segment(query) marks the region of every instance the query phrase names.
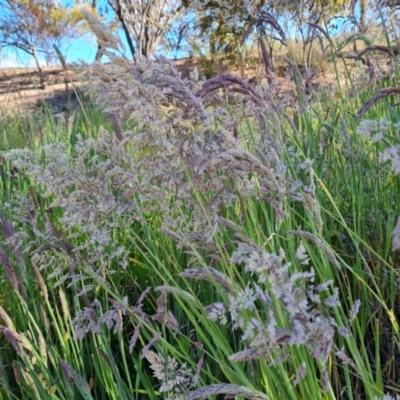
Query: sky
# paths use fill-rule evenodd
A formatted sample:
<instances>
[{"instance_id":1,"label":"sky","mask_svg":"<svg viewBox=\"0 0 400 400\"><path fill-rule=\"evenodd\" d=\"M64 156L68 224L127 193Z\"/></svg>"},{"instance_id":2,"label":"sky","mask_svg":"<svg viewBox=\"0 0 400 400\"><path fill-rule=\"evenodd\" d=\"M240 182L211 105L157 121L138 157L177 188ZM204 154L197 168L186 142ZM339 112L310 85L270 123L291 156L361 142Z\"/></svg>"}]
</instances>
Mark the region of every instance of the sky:
<instances>
[{"instance_id":1,"label":"sky","mask_svg":"<svg viewBox=\"0 0 400 400\"><path fill-rule=\"evenodd\" d=\"M60 50L66 58L67 63L78 62L76 61L83 60L87 62L92 62L94 59L96 54L97 48L96 40L92 34L87 34L83 37L72 41L61 46ZM18 51L12 48L0 50L0 68L25 67L36 67L33 57L27 54L22 51ZM107 0L99 0L100 12L104 14L109 21L112 17L111 12L106 9ZM120 31L120 36L127 50L128 48L125 37ZM40 61L42 66L46 66L46 62L43 58ZM61 0L64 2L71 1L69 0ZM184 54L178 55L179 56L184 56ZM0 16L1 14L1 8L0 10Z\"/></svg>"},{"instance_id":2,"label":"sky","mask_svg":"<svg viewBox=\"0 0 400 400\"><path fill-rule=\"evenodd\" d=\"M93 38L91 41L88 37L86 40L78 39L69 45L62 46L61 50L66 59L67 63L76 62L80 60L91 62L94 60L97 48L96 42ZM0 53L0 69L7 68L30 68L36 67L34 59L31 55L27 54L22 51L17 51L11 47L7 49L3 49ZM41 56L40 60L41 66L46 66L46 60Z\"/></svg>"},{"instance_id":3,"label":"sky","mask_svg":"<svg viewBox=\"0 0 400 400\"><path fill-rule=\"evenodd\" d=\"M69 43L64 44L60 49L64 56L65 56L68 63L75 62L81 60L92 62L96 56L97 46L96 41L93 34L87 34L82 39L75 39ZM8 48L0 50L0 68L23 68L36 67L35 62L32 56L20 50L17 50L13 48ZM99 0L99 6L104 13L106 9L107 0ZM42 56L40 59L41 65L46 66L46 61ZM71 4L71 0L60 0L66 5ZM121 36L123 43L126 44L125 38ZM108 18L111 18L111 12L108 13ZM0 16L2 11L0 6Z\"/></svg>"},{"instance_id":4,"label":"sky","mask_svg":"<svg viewBox=\"0 0 400 400\"><path fill-rule=\"evenodd\" d=\"M95 58L97 50L97 43L94 35L88 33L83 38L74 40L60 47L62 53L66 59L67 63L77 62L81 60L88 62L92 62ZM21 68L36 67L35 62L32 56L21 51L11 48L0 51L0 68L13 68L11 67ZM120 31L114 33L119 35L127 51L127 57L130 58L129 48L124 34ZM41 58L41 65L46 66L46 62L44 58ZM187 54L177 54L182 57Z\"/></svg>"}]
</instances>

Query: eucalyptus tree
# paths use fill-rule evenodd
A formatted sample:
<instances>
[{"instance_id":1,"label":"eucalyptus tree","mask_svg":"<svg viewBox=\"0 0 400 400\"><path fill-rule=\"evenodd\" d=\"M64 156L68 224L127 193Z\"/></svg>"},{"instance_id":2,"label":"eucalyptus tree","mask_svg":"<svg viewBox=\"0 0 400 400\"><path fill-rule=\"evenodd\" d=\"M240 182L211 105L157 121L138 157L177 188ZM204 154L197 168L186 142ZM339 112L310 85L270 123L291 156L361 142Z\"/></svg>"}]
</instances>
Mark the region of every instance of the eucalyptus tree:
<instances>
[{"instance_id":1,"label":"eucalyptus tree","mask_svg":"<svg viewBox=\"0 0 400 400\"><path fill-rule=\"evenodd\" d=\"M43 72L39 61L41 55L46 59L50 59L54 51L53 46L54 44L58 45L65 40L74 36L78 31L77 27L81 18L81 14L77 8L71 8L64 6L56 0L0 0L0 49L11 48L22 51L34 58L36 66L39 72L42 87L46 86Z\"/></svg>"},{"instance_id":2,"label":"eucalyptus tree","mask_svg":"<svg viewBox=\"0 0 400 400\"><path fill-rule=\"evenodd\" d=\"M147 58L151 57L156 49L184 8L180 0L108 0L109 4L115 13L121 25L133 58L137 60L143 56Z\"/></svg>"},{"instance_id":3,"label":"eucalyptus tree","mask_svg":"<svg viewBox=\"0 0 400 400\"><path fill-rule=\"evenodd\" d=\"M310 20L317 24L326 17L343 8L350 1L348 0L237 0L182 0L185 7L194 11L199 16L200 24L203 34L208 34L210 38L210 43L211 53L219 50L236 51L241 43L241 38L246 31L247 27L253 19L257 18L261 9L271 14L278 20L286 16L296 23L296 25L304 27L306 22Z\"/></svg>"}]
</instances>

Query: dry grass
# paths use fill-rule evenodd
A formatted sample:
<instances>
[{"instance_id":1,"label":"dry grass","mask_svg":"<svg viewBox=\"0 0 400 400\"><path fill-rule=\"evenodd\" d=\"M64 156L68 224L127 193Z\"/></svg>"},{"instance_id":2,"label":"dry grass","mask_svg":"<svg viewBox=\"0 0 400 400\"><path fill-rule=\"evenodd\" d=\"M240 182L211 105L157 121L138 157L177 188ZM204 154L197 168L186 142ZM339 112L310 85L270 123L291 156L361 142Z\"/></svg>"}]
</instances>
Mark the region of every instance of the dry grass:
<instances>
[{"instance_id":1,"label":"dry grass","mask_svg":"<svg viewBox=\"0 0 400 400\"><path fill-rule=\"evenodd\" d=\"M13 68L0 70L0 106L2 110L21 112L25 112L33 108L46 102L50 103L52 108L57 112L59 109L63 109L68 102L69 95L72 90L72 85L67 79L65 73L61 67L45 67L44 73L47 84L44 90L40 89L40 79L36 69L32 68ZM79 87L81 84L77 75L73 74L71 76L74 87Z\"/></svg>"},{"instance_id":2,"label":"dry grass","mask_svg":"<svg viewBox=\"0 0 400 400\"><path fill-rule=\"evenodd\" d=\"M47 84L44 90L40 89L40 78L35 68L13 68L0 70L0 109L10 111L25 112L46 102L56 113L65 109L73 86L80 87L81 83L80 76L72 71L69 71L69 79L62 67L44 67L44 73ZM242 51L242 57L234 57L225 55L215 56L205 56L197 58L183 58L175 61L178 70L185 79L196 67L201 75L210 77L220 73L229 73L240 76L252 83L259 83L266 79L262 56L255 46ZM274 57L274 63L275 81L280 92L284 94L293 90L292 82L287 77L288 67L284 57L294 60L302 74L305 78L305 69L300 56L300 45L289 41L287 49L281 46L276 49ZM320 50L314 45L312 61L313 80L316 87L329 88L335 84L336 78L333 69L325 57L321 57ZM355 61L350 61L353 65Z\"/></svg>"}]
</instances>

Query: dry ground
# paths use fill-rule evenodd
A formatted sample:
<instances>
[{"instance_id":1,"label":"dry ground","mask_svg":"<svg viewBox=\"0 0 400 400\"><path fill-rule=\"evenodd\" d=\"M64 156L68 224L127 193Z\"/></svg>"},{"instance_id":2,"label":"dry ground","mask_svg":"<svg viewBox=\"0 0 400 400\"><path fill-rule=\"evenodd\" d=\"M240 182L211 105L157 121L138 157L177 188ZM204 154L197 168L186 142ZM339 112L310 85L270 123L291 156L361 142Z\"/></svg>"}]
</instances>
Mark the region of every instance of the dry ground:
<instances>
[{"instance_id":1,"label":"dry ground","mask_svg":"<svg viewBox=\"0 0 400 400\"><path fill-rule=\"evenodd\" d=\"M80 87L79 76L71 71L67 73L60 67L45 67L44 72L47 87L43 90L39 88L40 82L37 70L33 68L18 68L0 70L0 112L11 112L24 113L45 103L49 105L56 114L67 110L69 101L74 99L75 89ZM214 74L220 72L228 72L242 76L246 79L252 80L265 75L263 67L256 58L246 60L245 64L241 67L240 63L227 60L212 61L204 59L184 59L176 61L178 68L184 77L188 75L197 66L201 74ZM290 90L290 83L285 76L286 71L284 66L281 62L276 68L278 75L277 81L282 91ZM320 71L314 79L317 85L331 86L335 79Z\"/></svg>"},{"instance_id":2,"label":"dry ground","mask_svg":"<svg viewBox=\"0 0 400 400\"><path fill-rule=\"evenodd\" d=\"M40 84L39 76L37 70L33 68L16 68L0 70L0 111L24 113L33 108L43 105L44 102L48 102L56 113L64 111L67 107L69 98L75 86L79 88L80 84L76 75L69 73L69 79L61 67L45 67L44 73L47 84L44 90L39 88Z\"/></svg>"}]
</instances>

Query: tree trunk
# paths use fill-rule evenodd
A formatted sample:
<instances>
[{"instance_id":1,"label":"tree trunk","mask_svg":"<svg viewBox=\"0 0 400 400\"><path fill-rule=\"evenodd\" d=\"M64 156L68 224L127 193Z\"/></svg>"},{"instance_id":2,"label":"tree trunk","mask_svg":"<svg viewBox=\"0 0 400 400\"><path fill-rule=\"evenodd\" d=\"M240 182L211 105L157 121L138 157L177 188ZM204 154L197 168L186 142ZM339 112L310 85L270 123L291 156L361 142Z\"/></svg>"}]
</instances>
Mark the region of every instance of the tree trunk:
<instances>
[{"instance_id":1,"label":"tree trunk","mask_svg":"<svg viewBox=\"0 0 400 400\"><path fill-rule=\"evenodd\" d=\"M363 35L366 31L366 16L367 4L367 0L360 0L360 22L361 32Z\"/></svg>"},{"instance_id":2,"label":"tree trunk","mask_svg":"<svg viewBox=\"0 0 400 400\"><path fill-rule=\"evenodd\" d=\"M42 69L40 65L39 58L37 52L36 46L32 46L32 53L35 60L36 66L38 70L40 79L40 89L44 89L43 90L46 88L46 84L44 74Z\"/></svg>"},{"instance_id":3,"label":"tree trunk","mask_svg":"<svg viewBox=\"0 0 400 400\"><path fill-rule=\"evenodd\" d=\"M98 47L95 57L95 61L100 61L102 57L103 53L101 45L98 45Z\"/></svg>"},{"instance_id":4,"label":"tree trunk","mask_svg":"<svg viewBox=\"0 0 400 400\"><path fill-rule=\"evenodd\" d=\"M132 55L132 57L135 61L135 49L129 33L129 31L126 25L123 20L120 19L121 23L123 27L124 33L129 47Z\"/></svg>"},{"instance_id":5,"label":"tree trunk","mask_svg":"<svg viewBox=\"0 0 400 400\"><path fill-rule=\"evenodd\" d=\"M358 0L353 0L351 4L351 12L353 17L355 18L355 11L356 5ZM357 53L357 44L355 39L353 42L353 52L356 53ZM354 24L354 34L355 32L356 27Z\"/></svg>"},{"instance_id":6,"label":"tree trunk","mask_svg":"<svg viewBox=\"0 0 400 400\"><path fill-rule=\"evenodd\" d=\"M114 7L111 1L108 1L108 3L114 11L116 14L122 26L127 42L133 58L135 61L135 49L127 27L125 23L125 18L124 20L122 9L120 4L120 0L116 0L116 7Z\"/></svg>"},{"instance_id":7,"label":"tree trunk","mask_svg":"<svg viewBox=\"0 0 400 400\"><path fill-rule=\"evenodd\" d=\"M360 6L360 24L359 22L360 28L360 33L362 34L366 33L366 16L367 4L367 0L359 0ZM355 14L355 9L357 1L354 1L352 5L352 11L353 17ZM357 50L357 44L355 40L353 43L353 50L356 54Z\"/></svg>"},{"instance_id":8,"label":"tree trunk","mask_svg":"<svg viewBox=\"0 0 400 400\"><path fill-rule=\"evenodd\" d=\"M100 61L103 54L101 47L101 45L98 45L98 48L95 57L95 61ZM98 1L99 0L92 0L92 4L91 7L95 10L97 11Z\"/></svg>"}]
</instances>

